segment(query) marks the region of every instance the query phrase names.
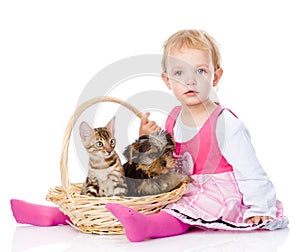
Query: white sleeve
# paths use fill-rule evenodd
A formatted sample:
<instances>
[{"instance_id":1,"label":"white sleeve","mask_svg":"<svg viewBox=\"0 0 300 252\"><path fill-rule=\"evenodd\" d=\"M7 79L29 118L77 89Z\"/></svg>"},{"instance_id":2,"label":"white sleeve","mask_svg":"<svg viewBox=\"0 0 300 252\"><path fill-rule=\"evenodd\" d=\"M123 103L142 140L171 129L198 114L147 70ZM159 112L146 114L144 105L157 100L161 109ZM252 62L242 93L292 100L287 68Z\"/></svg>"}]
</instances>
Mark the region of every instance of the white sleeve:
<instances>
[{"instance_id":1,"label":"white sleeve","mask_svg":"<svg viewBox=\"0 0 300 252\"><path fill-rule=\"evenodd\" d=\"M228 111L225 109L218 119L216 133L221 152L228 162L232 165L235 177L237 181L240 191L243 195L243 203L249 207L244 214L244 220L253 216L270 216L274 218L276 215L276 194L274 186L257 158L255 151L251 143L251 139L248 131L243 123Z\"/></svg>"}]
</instances>

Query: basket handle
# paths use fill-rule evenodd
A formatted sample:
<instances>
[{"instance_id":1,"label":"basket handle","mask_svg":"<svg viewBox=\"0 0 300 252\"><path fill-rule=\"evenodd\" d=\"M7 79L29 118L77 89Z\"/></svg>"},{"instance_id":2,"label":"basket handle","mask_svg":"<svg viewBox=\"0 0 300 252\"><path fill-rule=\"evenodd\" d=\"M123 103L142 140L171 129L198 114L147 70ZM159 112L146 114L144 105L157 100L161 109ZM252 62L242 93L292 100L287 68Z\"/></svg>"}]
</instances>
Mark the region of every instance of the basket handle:
<instances>
[{"instance_id":1,"label":"basket handle","mask_svg":"<svg viewBox=\"0 0 300 252\"><path fill-rule=\"evenodd\" d=\"M94 105L101 102L112 102L117 103L124 106L133 112L140 118L142 117L142 112L141 112L134 107L128 103L117 98L108 96L100 96L91 99L85 102L76 109L76 110L69 120L69 121L65 130L62 147L61 153L60 166L61 178L62 188L64 192L68 193L70 186L68 176L68 157L69 143L74 124L75 124L79 117L85 110L93 105Z\"/></svg>"}]
</instances>

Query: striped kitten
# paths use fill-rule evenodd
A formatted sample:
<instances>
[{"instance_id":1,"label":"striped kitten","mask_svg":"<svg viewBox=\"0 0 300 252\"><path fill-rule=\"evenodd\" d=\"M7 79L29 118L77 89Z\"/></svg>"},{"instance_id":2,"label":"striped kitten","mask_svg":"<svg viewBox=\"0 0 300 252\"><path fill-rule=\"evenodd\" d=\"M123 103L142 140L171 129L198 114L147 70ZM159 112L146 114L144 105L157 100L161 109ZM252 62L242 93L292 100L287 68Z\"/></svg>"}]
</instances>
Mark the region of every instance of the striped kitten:
<instances>
[{"instance_id":1,"label":"striped kitten","mask_svg":"<svg viewBox=\"0 0 300 252\"><path fill-rule=\"evenodd\" d=\"M114 149L116 144L116 141L113 135L114 133L114 127L115 117L104 127L92 129L86 122L82 122L79 129L82 142L89 155L89 159L88 174L86 180L83 184L81 194L98 197L119 196L125 196L127 193L127 186L124 175L124 170L122 164L118 155Z\"/></svg>"}]
</instances>

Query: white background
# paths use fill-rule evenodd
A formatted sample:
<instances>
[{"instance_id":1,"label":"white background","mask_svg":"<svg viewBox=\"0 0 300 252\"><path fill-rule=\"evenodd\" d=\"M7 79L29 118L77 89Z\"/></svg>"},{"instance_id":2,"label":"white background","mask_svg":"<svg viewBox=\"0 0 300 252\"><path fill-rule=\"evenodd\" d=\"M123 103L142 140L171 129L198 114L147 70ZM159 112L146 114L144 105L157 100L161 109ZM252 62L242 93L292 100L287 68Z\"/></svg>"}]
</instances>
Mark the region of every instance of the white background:
<instances>
[{"instance_id":1,"label":"white background","mask_svg":"<svg viewBox=\"0 0 300 252\"><path fill-rule=\"evenodd\" d=\"M299 225L298 211L299 189L299 121L298 100L300 44L299 31L300 19L296 1L289 0L257 1L191 1L113 1L0 1L0 100L1 170L0 197L1 251L35 251L65 251L88 244L90 250L110 247L112 251L120 251L120 247L133 251L158 246L162 249L168 243L168 248L179 241L187 245L179 251L203 251L204 243L214 251L220 251L228 241L240 241L245 251L251 251L251 245L265 246L263 251L291 251L298 243L295 231ZM11 213L9 199L16 198L36 203L53 205L44 199L48 189L60 183L59 161L63 134L68 120L74 110L82 90L94 75L108 65L126 57L142 54L160 54L163 42L175 31L186 28L207 30L220 44L223 60L224 75L219 84L218 95L223 105L232 109L247 126L252 136L253 144L260 160L275 185L279 199L283 202L286 214L290 220L289 230L262 235L226 234L219 236L209 233L184 234L183 238L171 238L148 242L141 245L130 245L124 237L105 237L82 235L68 227L44 228L26 228L16 224ZM76 160L76 155L70 151L70 176L84 176ZM146 91L153 87L148 80L140 83ZM166 91L163 82L156 88ZM134 94L135 90L130 89L126 95Z\"/></svg>"}]
</instances>

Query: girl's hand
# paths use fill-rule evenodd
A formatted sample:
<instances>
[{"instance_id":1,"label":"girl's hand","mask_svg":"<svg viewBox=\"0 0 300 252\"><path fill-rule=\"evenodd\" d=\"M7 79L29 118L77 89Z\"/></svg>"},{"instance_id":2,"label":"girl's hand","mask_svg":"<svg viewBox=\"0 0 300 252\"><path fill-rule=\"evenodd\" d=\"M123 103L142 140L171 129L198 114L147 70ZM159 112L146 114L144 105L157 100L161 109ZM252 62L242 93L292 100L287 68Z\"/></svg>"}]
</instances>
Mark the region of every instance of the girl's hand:
<instances>
[{"instance_id":1,"label":"girl's hand","mask_svg":"<svg viewBox=\"0 0 300 252\"><path fill-rule=\"evenodd\" d=\"M247 221L248 224L259 224L267 220L271 220L270 219L272 220L273 218L269 216L254 216L247 219Z\"/></svg>"},{"instance_id":2,"label":"girl's hand","mask_svg":"<svg viewBox=\"0 0 300 252\"><path fill-rule=\"evenodd\" d=\"M157 131L160 131L161 129L156 123L155 121L149 121L148 116L149 118L150 113L148 112L144 114L143 113L143 117L142 115L139 131L139 136L146 135L150 134Z\"/></svg>"}]
</instances>

